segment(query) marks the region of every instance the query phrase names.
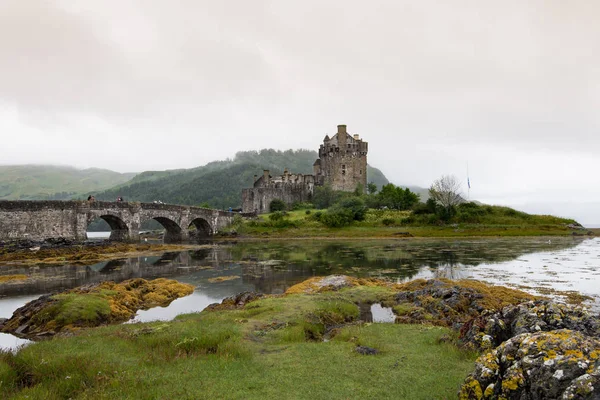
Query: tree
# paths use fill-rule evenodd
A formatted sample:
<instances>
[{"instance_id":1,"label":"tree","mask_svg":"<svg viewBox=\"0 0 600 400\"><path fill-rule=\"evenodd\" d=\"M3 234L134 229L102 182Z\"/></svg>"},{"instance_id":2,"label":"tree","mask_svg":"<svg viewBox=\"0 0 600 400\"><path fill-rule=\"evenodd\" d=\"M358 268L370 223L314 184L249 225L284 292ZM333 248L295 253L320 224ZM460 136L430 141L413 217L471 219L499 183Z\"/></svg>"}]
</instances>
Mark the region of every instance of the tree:
<instances>
[{"instance_id":1,"label":"tree","mask_svg":"<svg viewBox=\"0 0 600 400\"><path fill-rule=\"evenodd\" d=\"M429 189L429 196L438 204L443 208L445 212L443 216L448 220L454 213L455 206L461 203L463 199L460 193L460 184L454 175L444 175L439 179L433 182L433 183Z\"/></svg>"},{"instance_id":2,"label":"tree","mask_svg":"<svg viewBox=\"0 0 600 400\"><path fill-rule=\"evenodd\" d=\"M353 193L355 197L356 196L360 196L364 194L364 186L360 183L358 183Z\"/></svg>"},{"instance_id":3,"label":"tree","mask_svg":"<svg viewBox=\"0 0 600 400\"><path fill-rule=\"evenodd\" d=\"M337 196L333 190L330 185L325 185L323 186L318 186L314 188L314 193L312 201L316 208L320 209L324 209L329 207L333 205Z\"/></svg>"},{"instance_id":4,"label":"tree","mask_svg":"<svg viewBox=\"0 0 600 400\"><path fill-rule=\"evenodd\" d=\"M408 188L404 189L395 185L390 183L391 184L383 185L380 191L377 195L380 206L385 206L392 209L403 210L408 210L418 203L419 199L419 195L412 192Z\"/></svg>"},{"instance_id":5,"label":"tree","mask_svg":"<svg viewBox=\"0 0 600 400\"><path fill-rule=\"evenodd\" d=\"M273 199L270 203L269 207L270 211L270 212L274 212L281 211L285 210L286 206L286 204L280 199Z\"/></svg>"},{"instance_id":6,"label":"tree","mask_svg":"<svg viewBox=\"0 0 600 400\"><path fill-rule=\"evenodd\" d=\"M370 195L371 193L371 195L376 193L378 188L377 189L377 185L373 182L369 182L367 185L367 190Z\"/></svg>"}]
</instances>

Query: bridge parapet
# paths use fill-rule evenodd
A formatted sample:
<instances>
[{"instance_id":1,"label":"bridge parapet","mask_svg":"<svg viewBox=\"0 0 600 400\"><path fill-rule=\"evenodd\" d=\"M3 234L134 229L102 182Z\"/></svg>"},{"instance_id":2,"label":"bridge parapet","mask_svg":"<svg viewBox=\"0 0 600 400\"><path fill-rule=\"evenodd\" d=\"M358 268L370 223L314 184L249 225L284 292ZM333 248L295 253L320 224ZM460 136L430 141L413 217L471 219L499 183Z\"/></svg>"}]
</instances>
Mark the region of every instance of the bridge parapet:
<instances>
[{"instance_id":1,"label":"bridge parapet","mask_svg":"<svg viewBox=\"0 0 600 400\"><path fill-rule=\"evenodd\" d=\"M139 240L139 231L142 222L148 219L154 219L161 223L166 229L165 241L179 241L188 239L188 228L193 225L199 234L212 235L231 223L235 214L230 212L197 207L165 204L129 202L86 201L68 200L20 201L0 200L0 239L10 239L27 238L35 240L41 240L53 237L63 237L78 240L85 240L88 223L98 218L104 219L111 227L111 240Z\"/></svg>"}]
</instances>

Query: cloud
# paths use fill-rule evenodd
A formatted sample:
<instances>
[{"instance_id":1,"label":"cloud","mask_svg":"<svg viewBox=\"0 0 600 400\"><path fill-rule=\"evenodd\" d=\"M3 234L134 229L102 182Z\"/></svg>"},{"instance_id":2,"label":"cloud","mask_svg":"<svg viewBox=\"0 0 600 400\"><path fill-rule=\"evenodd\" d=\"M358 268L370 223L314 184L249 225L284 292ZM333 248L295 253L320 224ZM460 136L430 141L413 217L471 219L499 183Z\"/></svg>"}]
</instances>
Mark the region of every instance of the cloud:
<instances>
[{"instance_id":1,"label":"cloud","mask_svg":"<svg viewBox=\"0 0 600 400\"><path fill-rule=\"evenodd\" d=\"M216 2L205 0L114 0L79 2L64 0L4 0L0 5L0 132L10 151L0 162L20 163L41 161L129 170L191 167L231 156L237 151L264 148L317 148L325 134L334 132L336 124L343 123L370 143L369 163L379 167L395 182L427 186L443 173L464 176L467 160L478 185L473 194L497 201L522 201L522 195L555 198L560 186L579 193L580 198L595 199L600 182L593 172L600 167L595 155L600 151L600 47L599 2L580 0L568 1L548 0L488 2L423 0L419 1L378 0L373 2L330 0L293 2L269 0Z\"/></svg>"}]
</instances>

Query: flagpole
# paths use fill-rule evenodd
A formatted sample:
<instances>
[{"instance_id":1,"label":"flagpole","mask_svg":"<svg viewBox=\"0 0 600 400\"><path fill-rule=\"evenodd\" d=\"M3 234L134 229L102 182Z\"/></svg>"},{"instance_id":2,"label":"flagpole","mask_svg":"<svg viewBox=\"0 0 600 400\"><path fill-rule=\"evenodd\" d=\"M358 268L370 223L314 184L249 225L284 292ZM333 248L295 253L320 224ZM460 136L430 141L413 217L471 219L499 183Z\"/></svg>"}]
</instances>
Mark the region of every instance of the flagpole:
<instances>
[{"instance_id":1,"label":"flagpole","mask_svg":"<svg viewBox=\"0 0 600 400\"><path fill-rule=\"evenodd\" d=\"M470 203L470 182L469 173L469 169L468 160L467 163L467 175L468 191L468 200Z\"/></svg>"}]
</instances>

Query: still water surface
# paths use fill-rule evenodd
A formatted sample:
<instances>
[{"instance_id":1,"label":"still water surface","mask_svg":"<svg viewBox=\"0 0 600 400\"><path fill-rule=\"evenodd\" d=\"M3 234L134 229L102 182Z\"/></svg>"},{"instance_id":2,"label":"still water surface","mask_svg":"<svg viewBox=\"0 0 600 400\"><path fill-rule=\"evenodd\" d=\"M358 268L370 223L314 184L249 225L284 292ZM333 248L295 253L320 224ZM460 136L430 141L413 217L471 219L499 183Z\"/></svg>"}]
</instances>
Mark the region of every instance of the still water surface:
<instances>
[{"instance_id":1,"label":"still water surface","mask_svg":"<svg viewBox=\"0 0 600 400\"><path fill-rule=\"evenodd\" d=\"M9 318L15 309L43 294L105 280L120 281L137 277L150 279L166 277L194 285L196 289L192 295L174 301L167 307L140 311L131 322L172 319L177 314L200 311L208 305L243 291L255 291L265 293L282 293L289 287L310 277L334 274L343 274L361 277L375 277L397 282L418 278L445 277L456 279L471 278L498 284L522 288L533 293L550 288L576 291L592 296L596 299L594 306L600 305L600 286L597 281L600 274L600 238L584 239L567 237L560 238L434 239L335 241L321 240L242 242L207 246L191 251L166 253L161 256L147 256L107 261L88 266L42 266L26 267L0 265L0 275L26 274L27 280L0 283L0 318ZM13 348L23 342L10 335L0 335L0 347Z\"/></svg>"}]
</instances>

